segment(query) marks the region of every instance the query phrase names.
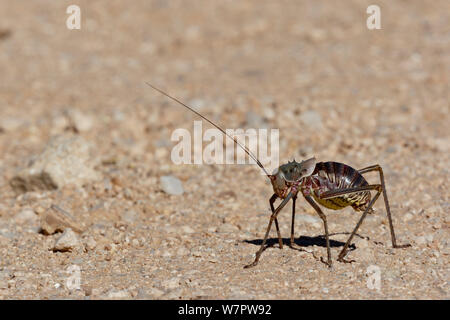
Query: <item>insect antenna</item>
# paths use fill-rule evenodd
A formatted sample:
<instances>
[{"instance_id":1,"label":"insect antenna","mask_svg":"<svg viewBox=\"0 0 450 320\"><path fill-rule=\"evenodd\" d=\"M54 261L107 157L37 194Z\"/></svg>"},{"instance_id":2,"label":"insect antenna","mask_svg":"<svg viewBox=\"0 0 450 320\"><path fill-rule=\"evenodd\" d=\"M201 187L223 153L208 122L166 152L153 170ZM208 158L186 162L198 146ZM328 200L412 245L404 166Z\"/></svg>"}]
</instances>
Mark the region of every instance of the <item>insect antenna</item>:
<instances>
[{"instance_id":1,"label":"insect antenna","mask_svg":"<svg viewBox=\"0 0 450 320\"><path fill-rule=\"evenodd\" d=\"M188 109L209 123L215 127L228 137L231 139L249 155L264 172L269 178L270 176L262 164L256 156L245 146L244 146L238 142L236 138L231 136L224 130L220 127L204 116L195 110L179 100L158 88L147 82L146 83L146 84L155 90L174 101Z\"/></svg>"}]
</instances>

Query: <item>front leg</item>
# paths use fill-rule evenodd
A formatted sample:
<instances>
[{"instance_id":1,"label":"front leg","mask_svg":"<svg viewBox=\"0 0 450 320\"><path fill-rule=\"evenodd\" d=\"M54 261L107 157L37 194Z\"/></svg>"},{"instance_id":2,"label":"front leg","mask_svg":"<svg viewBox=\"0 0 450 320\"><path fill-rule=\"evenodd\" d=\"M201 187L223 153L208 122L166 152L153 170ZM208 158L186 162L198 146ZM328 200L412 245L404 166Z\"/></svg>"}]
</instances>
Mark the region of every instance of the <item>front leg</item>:
<instances>
[{"instance_id":1,"label":"front leg","mask_svg":"<svg viewBox=\"0 0 450 320\"><path fill-rule=\"evenodd\" d=\"M279 245L280 249L284 248L283 247L283 243L280 232L279 227L278 219L276 217L275 219L275 224L278 237ZM273 194L269 201L272 213L273 215L275 211L274 207L274 203L277 198L278 198L277 194Z\"/></svg>"},{"instance_id":2,"label":"front leg","mask_svg":"<svg viewBox=\"0 0 450 320\"><path fill-rule=\"evenodd\" d=\"M259 250L256 254L254 262L248 265L244 266L244 268L250 268L256 265L257 265L258 262L261 255L264 250L265 244L267 240L271 227L272 223L277 217L279 213L287 203L291 199L293 195L292 190L287 196L275 210L271 216L269 222L265 235Z\"/></svg>"}]
</instances>

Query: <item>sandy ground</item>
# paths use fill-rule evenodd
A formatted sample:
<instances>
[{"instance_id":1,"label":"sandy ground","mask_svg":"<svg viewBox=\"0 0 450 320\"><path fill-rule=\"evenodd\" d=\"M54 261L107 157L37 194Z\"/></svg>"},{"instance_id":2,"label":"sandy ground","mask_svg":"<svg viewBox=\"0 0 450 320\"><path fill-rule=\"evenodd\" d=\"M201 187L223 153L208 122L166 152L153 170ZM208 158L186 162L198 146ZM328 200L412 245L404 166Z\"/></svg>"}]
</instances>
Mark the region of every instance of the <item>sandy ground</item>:
<instances>
[{"instance_id":1,"label":"sandy ground","mask_svg":"<svg viewBox=\"0 0 450 320\"><path fill-rule=\"evenodd\" d=\"M306 1L77 1L81 9L81 30L66 29L66 9L72 1L0 1L0 299L94 299L103 298L170 299L449 299L449 136L450 6L448 1L379 1L382 30L368 30L366 8L374 1L317 2ZM280 162L316 157L320 161L338 161L357 168L379 163L384 169L398 242L412 244L410 249L392 249L383 200L375 204L376 212L364 221L348 257L357 261L350 264L336 262L336 257L360 216L350 208L339 211L326 210L332 241L333 269L328 269L318 258L326 256L322 222L302 197L297 202L295 249L277 247L275 229L257 267L244 269L260 246L270 215L269 199L273 192L269 181L261 175L255 165L174 165L169 156L174 145L169 137L176 128L192 129L196 117L143 84L146 80L171 92L226 128L268 127L280 129ZM53 190L37 190L25 193L12 189L11 180L45 149L52 137L62 135L81 137L91 146L98 180L78 185L69 184ZM79 244L68 251L55 250L61 232L48 235L41 231L43 217L56 207L71 215L80 229L73 235ZM160 176L171 175L181 180L185 192L181 195L169 195L162 191ZM291 205L279 214L281 232L287 245L290 233ZM369 182L378 183L377 174L367 174Z\"/></svg>"}]
</instances>

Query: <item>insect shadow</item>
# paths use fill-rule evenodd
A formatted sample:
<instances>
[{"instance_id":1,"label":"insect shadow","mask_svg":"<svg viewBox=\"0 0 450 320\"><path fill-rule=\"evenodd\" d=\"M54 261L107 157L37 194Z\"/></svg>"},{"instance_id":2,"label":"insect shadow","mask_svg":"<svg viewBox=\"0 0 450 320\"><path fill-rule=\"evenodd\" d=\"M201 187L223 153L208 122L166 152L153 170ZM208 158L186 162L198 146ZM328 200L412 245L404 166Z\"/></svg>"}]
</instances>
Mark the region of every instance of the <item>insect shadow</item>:
<instances>
[{"instance_id":1,"label":"insect shadow","mask_svg":"<svg viewBox=\"0 0 450 320\"><path fill-rule=\"evenodd\" d=\"M315 246L326 247L326 239L325 235L319 235L314 237L306 236L300 236L299 238L295 238L294 241L295 244L300 247L307 247L317 245ZM329 243L331 247L343 247L346 243L341 241L330 239ZM278 244L278 238L268 238L266 242L267 244L266 248L268 248ZM262 244L263 240L261 239L255 239L251 240L243 240L243 242L253 244L258 246ZM289 246L290 242L290 238L282 238L283 245ZM352 251L356 249L355 244L351 244L348 249ZM342 234L349 234L349 232L342 232L340 233L336 233L330 234L330 236ZM358 234L354 234L357 236L364 239L369 239Z\"/></svg>"}]
</instances>

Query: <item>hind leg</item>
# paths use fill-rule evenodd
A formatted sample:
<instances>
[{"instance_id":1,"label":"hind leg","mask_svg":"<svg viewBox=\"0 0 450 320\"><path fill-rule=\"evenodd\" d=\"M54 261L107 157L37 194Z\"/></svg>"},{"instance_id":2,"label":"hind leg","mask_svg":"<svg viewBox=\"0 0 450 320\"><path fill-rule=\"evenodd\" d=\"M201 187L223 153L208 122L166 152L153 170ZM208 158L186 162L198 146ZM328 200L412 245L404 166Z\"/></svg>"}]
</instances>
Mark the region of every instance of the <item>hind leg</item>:
<instances>
[{"instance_id":1,"label":"hind leg","mask_svg":"<svg viewBox=\"0 0 450 320\"><path fill-rule=\"evenodd\" d=\"M385 185L384 176L382 168L378 164L376 165L371 166L358 170L360 174L362 174L373 171L378 171L380 179L382 190L384 200L391 234L392 246L395 248L403 248L412 246L410 244L406 244L402 245L397 244L391 213Z\"/></svg>"},{"instance_id":2,"label":"hind leg","mask_svg":"<svg viewBox=\"0 0 450 320\"><path fill-rule=\"evenodd\" d=\"M350 236L345 244L338 257L338 261L343 262L350 263L355 261L351 260L346 260L344 259L347 253L350 244L354 236L358 230L367 214L371 209L373 205L378 198L382 191L381 185L368 185L366 186L343 189L325 192L320 195L320 198L325 199L330 199L347 194L355 193L363 191L377 190L378 191L374 198L370 202L364 211L362 215Z\"/></svg>"}]
</instances>

